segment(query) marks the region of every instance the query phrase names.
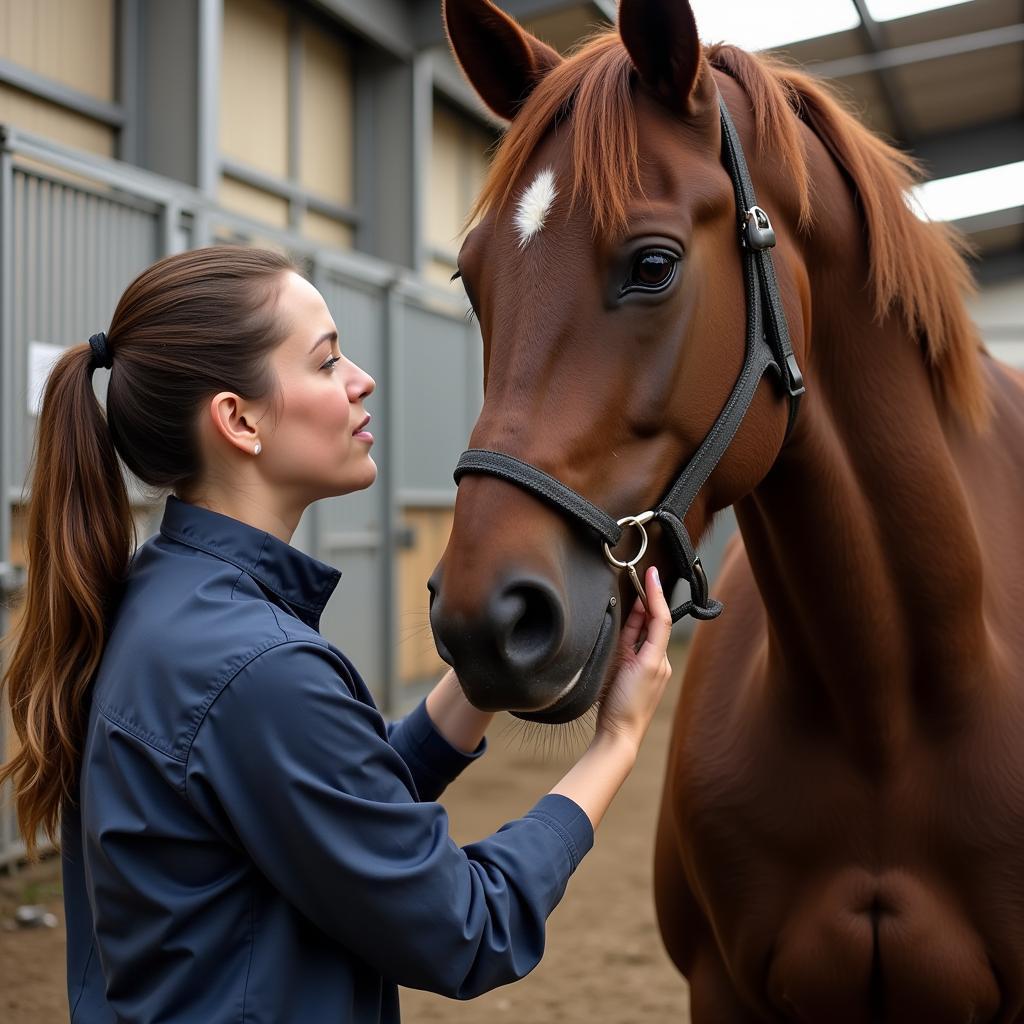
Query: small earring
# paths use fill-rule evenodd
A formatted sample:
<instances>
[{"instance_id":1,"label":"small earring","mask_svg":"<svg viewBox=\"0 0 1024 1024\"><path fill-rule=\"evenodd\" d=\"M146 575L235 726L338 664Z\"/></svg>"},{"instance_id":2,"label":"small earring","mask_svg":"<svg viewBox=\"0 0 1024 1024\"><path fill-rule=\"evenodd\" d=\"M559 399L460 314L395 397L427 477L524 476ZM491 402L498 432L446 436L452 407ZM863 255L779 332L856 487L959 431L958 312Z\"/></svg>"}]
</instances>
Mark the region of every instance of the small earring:
<instances>
[{"instance_id":1,"label":"small earring","mask_svg":"<svg viewBox=\"0 0 1024 1024\"><path fill-rule=\"evenodd\" d=\"M254 448L254 454L259 455L262 449L261 443L257 441Z\"/></svg>"}]
</instances>

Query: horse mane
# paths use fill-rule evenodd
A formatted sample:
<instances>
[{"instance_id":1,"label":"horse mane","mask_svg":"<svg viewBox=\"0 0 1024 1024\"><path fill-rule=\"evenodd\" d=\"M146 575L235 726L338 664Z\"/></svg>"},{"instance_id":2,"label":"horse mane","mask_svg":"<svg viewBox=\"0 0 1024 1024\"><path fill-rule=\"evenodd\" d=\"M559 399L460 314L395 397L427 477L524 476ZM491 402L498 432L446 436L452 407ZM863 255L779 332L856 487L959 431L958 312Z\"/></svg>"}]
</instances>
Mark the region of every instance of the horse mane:
<instances>
[{"instance_id":1,"label":"horse mane","mask_svg":"<svg viewBox=\"0 0 1024 1024\"><path fill-rule=\"evenodd\" d=\"M708 64L735 79L749 95L755 117L757 153L774 152L795 184L800 208L798 230L807 231L812 224L812 190L800 120L818 136L849 181L866 230L874 314L878 322L897 306L909 333L920 341L937 398L977 430L987 422L989 407L978 355L981 343L963 300L975 287L965 258L972 252L969 244L950 224L920 220L906 203L911 187L925 176L917 161L871 132L844 106L831 85L766 54L752 54L731 45L717 44L703 48ZM635 70L616 30L610 29L590 37L540 81L505 133L467 222L504 206L530 155L553 127L555 131L572 116L589 130L572 133L573 163L570 210L579 199L589 204L596 234L624 229L628 202L641 192L636 118L632 94Z\"/></svg>"}]
</instances>

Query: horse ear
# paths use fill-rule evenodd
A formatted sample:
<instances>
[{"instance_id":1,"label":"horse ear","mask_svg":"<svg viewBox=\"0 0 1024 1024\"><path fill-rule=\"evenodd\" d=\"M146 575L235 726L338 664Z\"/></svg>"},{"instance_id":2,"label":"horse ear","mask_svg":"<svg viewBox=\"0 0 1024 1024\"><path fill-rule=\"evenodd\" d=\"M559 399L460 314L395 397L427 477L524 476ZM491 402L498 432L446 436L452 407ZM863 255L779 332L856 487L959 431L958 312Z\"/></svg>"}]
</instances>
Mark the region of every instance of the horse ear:
<instances>
[{"instance_id":1,"label":"horse ear","mask_svg":"<svg viewBox=\"0 0 1024 1024\"><path fill-rule=\"evenodd\" d=\"M558 52L526 31L512 18L488 0L443 0L443 18L451 48L466 77L483 101L500 117L512 120L520 106L540 80L563 60Z\"/></svg>"},{"instance_id":2,"label":"horse ear","mask_svg":"<svg viewBox=\"0 0 1024 1024\"><path fill-rule=\"evenodd\" d=\"M692 111L691 96L694 92L701 65L701 46L693 13L688 0L621 0L618 17L618 24L620 36L644 84L675 113L683 115Z\"/></svg>"}]
</instances>

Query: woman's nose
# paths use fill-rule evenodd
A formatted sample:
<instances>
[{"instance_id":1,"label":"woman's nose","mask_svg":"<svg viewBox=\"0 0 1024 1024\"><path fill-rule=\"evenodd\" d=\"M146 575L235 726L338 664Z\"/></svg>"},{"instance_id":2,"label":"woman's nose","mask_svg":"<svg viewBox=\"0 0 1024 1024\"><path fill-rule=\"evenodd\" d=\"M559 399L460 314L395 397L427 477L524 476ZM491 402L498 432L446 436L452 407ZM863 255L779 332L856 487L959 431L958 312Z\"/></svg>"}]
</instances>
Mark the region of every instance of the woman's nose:
<instances>
[{"instance_id":1,"label":"woman's nose","mask_svg":"<svg viewBox=\"0 0 1024 1024\"><path fill-rule=\"evenodd\" d=\"M367 397L372 394L376 386L375 381L370 375L354 364L353 364L358 372L355 377L351 379L347 382L353 385L353 390L348 392L352 396L351 401L358 401Z\"/></svg>"}]
</instances>

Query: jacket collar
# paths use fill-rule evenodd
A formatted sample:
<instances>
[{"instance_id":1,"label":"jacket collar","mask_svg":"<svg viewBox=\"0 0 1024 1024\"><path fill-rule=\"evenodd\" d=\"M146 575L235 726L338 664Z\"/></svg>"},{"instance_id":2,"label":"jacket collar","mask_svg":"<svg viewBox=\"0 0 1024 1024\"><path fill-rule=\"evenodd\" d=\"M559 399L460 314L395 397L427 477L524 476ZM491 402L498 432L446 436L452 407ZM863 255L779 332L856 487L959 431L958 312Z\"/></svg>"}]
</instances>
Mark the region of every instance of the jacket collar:
<instances>
[{"instance_id":1,"label":"jacket collar","mask_svg":"<svg viewBox=\"0 0 1024 1024\"><path fill-rule=\"evenodd\" d=\"M234 518L182 500L171 494L167 496L160 531L164 536L215 556L242 569L284 602L303 621L318 630L322 611L342 575L339 570L310 556L273 535Z\"/></svg>"}]
</instances>

